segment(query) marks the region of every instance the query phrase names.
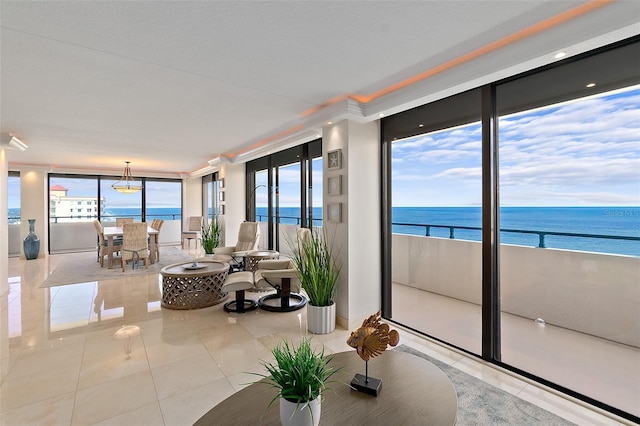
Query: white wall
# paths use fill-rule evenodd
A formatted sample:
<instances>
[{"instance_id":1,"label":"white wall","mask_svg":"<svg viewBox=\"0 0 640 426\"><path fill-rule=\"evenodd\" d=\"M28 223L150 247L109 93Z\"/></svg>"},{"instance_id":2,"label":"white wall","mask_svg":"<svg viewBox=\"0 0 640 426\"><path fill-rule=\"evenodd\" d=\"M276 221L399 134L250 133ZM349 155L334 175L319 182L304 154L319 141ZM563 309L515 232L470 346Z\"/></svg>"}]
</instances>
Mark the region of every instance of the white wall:
<instances>
[{"instance_id":1,"label":"white wall","mask_svg":"<svg viewBox=\"0 0 640 426\"><path fill-rule=\"evenodd\" d=\"M362 124L344 120L323 128L324 188L323 201L324 213L323 224L330 238L334 238L335 248L339 251L342 267L336 295L338 324L350 329L359 326L363 320L381 308L381 267L380 263L381 243L379 236L380 225L379 122ZM327 203L342 203L342 222L337 224L331 223L327 220ZM328 170L327 152L340 149L342 153L342 167L337 170ZM342 175L342 195L328 195L327 178Z\"/></svg>"},{"instance_id":2,"label":"white wall","mask_svg":"<svg viewBox=\"0 0 640 426\"><path fill-rule=\"evenodd\" d=\"M246 172L246 164L227 164L222 166L219 173L220 178L224 178L224 183L225 199L224 203L225 207L225 214L223 218L224 224L224 235L223 246L236 246L240 224L245 221L246 211L245 212Z\"/></svg>"}]
</instances>

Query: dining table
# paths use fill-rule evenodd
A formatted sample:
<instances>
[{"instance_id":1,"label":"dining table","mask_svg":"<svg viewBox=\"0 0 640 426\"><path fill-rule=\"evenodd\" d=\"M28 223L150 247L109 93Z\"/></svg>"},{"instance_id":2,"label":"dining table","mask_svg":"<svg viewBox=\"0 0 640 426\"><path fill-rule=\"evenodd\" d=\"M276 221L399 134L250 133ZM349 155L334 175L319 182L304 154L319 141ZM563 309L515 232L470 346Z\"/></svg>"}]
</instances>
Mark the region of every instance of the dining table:
<instances>
[{"instance_id":1,"label":"dining table","mask_svg":"<svg viewBox=\"0 0 640 426\"><path fill-rule=\"evenodd\" d=\"M107 241L108 263L108 268L112 268L113 266L114 238L123 236L123 227L113 226L108 226L103 228L103 232L104 236ZM150 237L149 240L149 249L150 253L156 253L157 237L160 231L150 226L147 226L147 232ZM152 265L155 261L155 256L150 255L149 258Z\"/></svg>"}]
</instances>

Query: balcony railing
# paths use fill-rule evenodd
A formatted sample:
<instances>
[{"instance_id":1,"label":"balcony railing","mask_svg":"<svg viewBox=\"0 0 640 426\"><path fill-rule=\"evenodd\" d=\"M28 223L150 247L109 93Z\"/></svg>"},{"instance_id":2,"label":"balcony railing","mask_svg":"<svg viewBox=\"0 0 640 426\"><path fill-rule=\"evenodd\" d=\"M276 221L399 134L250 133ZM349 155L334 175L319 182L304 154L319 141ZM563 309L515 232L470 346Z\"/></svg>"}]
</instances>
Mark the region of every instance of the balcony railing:
<instances>
[{"instance_id":1,"label":"balcony railing","mask_svg":"<svg viewBox=\"0 0 640 426\"><path fill-rule=\"evenodd\" d=\"M613 235L578 233L547 231L540 231L502 228L500 230L501 234L532 235L537 236L537 248L547 248L546 236L581 238L595 240L612 240L632 242L640 242L640 237L633 236ZM404 223L399 223L393 222L392 227L406 227L414 230L418 229L420 233L407 232L408 235L419 235L428 237L432 236L432 229L439 229L448 230L448 238L452 239L456 239L456 230L471 231L481 233L482 227L459 226L428 224ZM640 246L631 249L631 255L640 256ZM477 238L457 238L460 239L466 239L479 242L481 238ZM606 250L601 250L595 249L592 251L601 252L606 252ZM528 245L520 243L514 243L517 245ZM614 253L617 254L626 254L624 253Z\"/></svg>"}]
</instances>

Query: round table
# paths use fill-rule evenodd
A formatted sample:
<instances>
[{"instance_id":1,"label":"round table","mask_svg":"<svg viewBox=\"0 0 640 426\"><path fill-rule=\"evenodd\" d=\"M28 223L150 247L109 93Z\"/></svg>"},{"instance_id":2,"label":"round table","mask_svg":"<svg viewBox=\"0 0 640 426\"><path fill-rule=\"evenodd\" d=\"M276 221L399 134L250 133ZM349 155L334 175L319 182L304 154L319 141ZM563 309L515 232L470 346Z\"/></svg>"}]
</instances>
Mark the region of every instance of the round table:
<instances>
[{"instance_id":1,"label":"round table","mask_svg":"<svg viewBox=\"0 0 640 426\"><path fill-rule=\"evenodd\" d=\"M455 390L450 380L440 369L422 358L399 351L389 350L369 361L369 376L383 380L378 397L351 390L348 385L356 373L365 374L365 364L354 351L336 353L331 365L344 366L334 377L336 382L329 385L331 389L325 392L321 410L320 425L367 425L380 424L393 425L397 424L410 425L455 425L457 412L457 398ZM264 383L254 383L224 400L209 411L196 422L196 426L211 425L280 425L279 412L279 404L277 400L265 411L277 391Z\"/></svg>"},{"instance_id":2,"label":"round table","mask_svg":"<svg viewBox=\"0 0 640 426\"><path fill-rule=\"evenodd\" d=\"M245 256L245 271L254 272L258 269L258 264L261 260L268 259L279 259L279 252L274 250L256 250L247 252Z\"/></svg>"},{"instance_id":3,"label":"round table","mask_svg":"<svg viewBox=\"0 0 640 426\"><path fill-rule=\"evenodd\" d=\"M224 262L200 260L196 263L192 262L171 264L161 269L160 273L162 277L162 292L161 307L173 309L196 309L211 306L226 300L229 295L221 290L228 276L229 264Z\"/></svg>"}]
</instances>

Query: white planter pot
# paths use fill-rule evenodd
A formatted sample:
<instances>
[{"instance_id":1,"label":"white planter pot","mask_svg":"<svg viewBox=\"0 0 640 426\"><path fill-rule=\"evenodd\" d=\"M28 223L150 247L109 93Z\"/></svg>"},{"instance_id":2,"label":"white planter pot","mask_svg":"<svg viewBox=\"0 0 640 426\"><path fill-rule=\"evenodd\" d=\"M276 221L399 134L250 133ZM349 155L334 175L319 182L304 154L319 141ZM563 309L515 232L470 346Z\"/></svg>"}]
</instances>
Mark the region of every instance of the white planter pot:
<instances>
[{"instance_id":1,"label":"white planter pot","mask_svg":"<svg viewBox=\"0 0 640 426\"><path fill-rule=\"evenodd\" d=\"M314 306L310 304L307 304L307 325L309 331L315 334L327 334L332 332L335 330L336 308L335 302L328 306Z\"/></svg>"},{"instance_id":2,"label":"white planter pot","mask_svg":"<svg viewBox=\"0 0 640 426\"><path fill-rule=\"evenodd\" d=\"M297 403L288 401L284 398L280 398L280 414L281 424L284 426L317 426L319 423L321 412L321 401L320 396L309 403Z\"/></svg>"}]
</instances>

